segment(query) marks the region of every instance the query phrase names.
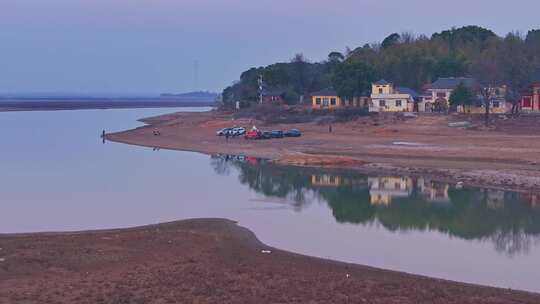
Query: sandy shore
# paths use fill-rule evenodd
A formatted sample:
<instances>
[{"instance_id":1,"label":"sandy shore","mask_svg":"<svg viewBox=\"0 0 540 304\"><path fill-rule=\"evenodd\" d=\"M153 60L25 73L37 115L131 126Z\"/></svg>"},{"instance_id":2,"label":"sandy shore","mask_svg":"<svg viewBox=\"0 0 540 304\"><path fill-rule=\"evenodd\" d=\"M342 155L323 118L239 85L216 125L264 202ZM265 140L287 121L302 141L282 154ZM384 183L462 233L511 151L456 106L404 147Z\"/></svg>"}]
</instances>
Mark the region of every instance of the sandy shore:
<instances>
[{"instance_id":1,"label":"sandy shore","mask_svg":"<svg viewBox=\"0 0 540 304\"><path fill-rule=\"evenodd\" d=\"M540 303L540 294L535 294L452 282L297 255L265 246L249 231L228 220L212 219L198 219L127 229L89 232L0 235L0 303L239 303L531 303Z\"/></svg>"},{"instance_id":2,"label":"sandy shore","mask_svg":"<svg viewBox=\"0 0 540 304\"><path fill-rule=\"evenodd\" d=\"M537 192L540 187L540 131L540 119L533 117L498 122L493 130L474 129L468 130L448 127L448 122L459 119L453 116L422 115L414 119L400 119L392 115L377 117L365 117L352 122L333 124L333 133L328 133L328 125L313 123L266 125L254 119L234 119L232 115L213 111L205 113L176 113L142 120L150 125L133 130L106 135L109 140L136 145L208 153L238 154L273 159L276 163L306 166L320 166L353 168L365 173L384 175L426 175L442 181L456 182L460 181L469 186L485 186L502 189ZM298 128L305 134L300 138L291 138L260 141L250 141L239 138L229 140L216 136L215 131L223 127L240 126L249 127L253 125L265 129L285 129ZM153 129L159 129L161 136L152 135Z\"/></svg>"}]
</instances>

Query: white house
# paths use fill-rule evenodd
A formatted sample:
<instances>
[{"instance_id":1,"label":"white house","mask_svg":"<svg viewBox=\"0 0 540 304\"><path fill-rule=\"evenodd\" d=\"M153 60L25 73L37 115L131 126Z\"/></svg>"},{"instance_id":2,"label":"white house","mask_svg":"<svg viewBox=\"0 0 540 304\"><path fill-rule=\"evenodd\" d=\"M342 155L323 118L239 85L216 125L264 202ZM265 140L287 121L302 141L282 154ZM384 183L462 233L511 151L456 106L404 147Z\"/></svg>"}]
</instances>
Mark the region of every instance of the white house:
<instances>
[{"instance_id":1,"label":"white house","mask_svg":"<svg viewBox=\"0 0 540 304\"><path fill-rule=\"evenodd\" d=\"M424 93L421 101L419 104L419 112L446 112L449 108L449 103L450 97L454 89L460 85L461 83L474 91L478 84L473 78L459 77L453 77L449 78L440 78L427 87L425 95Z\"/></svg>"},{"instance_id":2,"label":"white house","mask_svg":"<svg viewBox=\"0 0 540 304\"><path fill-rule=\"evenodd\" d=\"M372 88L371 101L369 109L370 112L410 112L414 111L414 99L416 94L413 90L406 88L394 88L393 84L388 82L383 79L372 84Z\"/></svg>"}]
</instances>

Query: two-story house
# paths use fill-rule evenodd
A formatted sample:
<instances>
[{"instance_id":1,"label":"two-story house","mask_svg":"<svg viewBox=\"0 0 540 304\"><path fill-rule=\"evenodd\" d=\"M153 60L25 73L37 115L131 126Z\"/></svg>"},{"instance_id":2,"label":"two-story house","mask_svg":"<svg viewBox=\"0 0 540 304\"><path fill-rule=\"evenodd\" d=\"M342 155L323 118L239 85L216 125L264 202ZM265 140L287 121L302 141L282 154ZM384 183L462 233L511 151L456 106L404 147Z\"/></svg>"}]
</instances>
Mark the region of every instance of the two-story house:
<instances>
[{"instance_id":1,"label":"two-story house","mask_svg":"<svg viewBox=\"0 0 540 304\"><path fill-rule=\"evenodd\" d=\"M383 79L372 84L372 89L371 100L369 108L369 112L410 112L414 111L414 99L416 94L413 90L406 88L395 88L393 84Z\"/></svg>"},{"instance_id":2,"label":"two-story house","mask_svg":"<svg viewBox=\"0 0 540 304\"><path fill-rule=\"evenodd\" d=\"M421 112L445 112L449 110L450 104L449 102L451 94L461 83L473 91L477 91L478 85L476 81L472 78L462 77L451 77L449 78L440 78L430 85L426 87L426 92L423 96L419 107Z\"/></svg>"}]
</instances>

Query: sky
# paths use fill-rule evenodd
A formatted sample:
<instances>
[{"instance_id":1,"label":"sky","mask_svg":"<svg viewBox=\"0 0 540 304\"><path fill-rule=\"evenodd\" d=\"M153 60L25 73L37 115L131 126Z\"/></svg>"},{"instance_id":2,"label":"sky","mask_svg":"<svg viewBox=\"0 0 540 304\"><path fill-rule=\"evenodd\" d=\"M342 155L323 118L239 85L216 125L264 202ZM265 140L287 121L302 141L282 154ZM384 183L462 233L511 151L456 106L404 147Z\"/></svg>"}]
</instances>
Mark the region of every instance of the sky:
<instances>
[{"instance_id":1,"label":"sky","mask_svg":"<svg viewBox=\"0 0 540 304\"><path fill-rule=\"evenodd\" d=\"M312 61L323 61L330 51L344 51L346 47L354 48L369 43L382 41L389 33L406 31L427 35L456 26L477 25L491 29L501 36L513 30L525 33L530 29L540 28L540 0L516 0L512 1L464 0L441 1L427 0L256 0L0 0L0 94L61 93L89 95L153 95L165 92L182 92L196 90L220 91L239 78L240 73L248 68L288 61L297 53L303 53ZM198 82L195 76L195 65L198 66Z\"/></svg>"}]
</instances>

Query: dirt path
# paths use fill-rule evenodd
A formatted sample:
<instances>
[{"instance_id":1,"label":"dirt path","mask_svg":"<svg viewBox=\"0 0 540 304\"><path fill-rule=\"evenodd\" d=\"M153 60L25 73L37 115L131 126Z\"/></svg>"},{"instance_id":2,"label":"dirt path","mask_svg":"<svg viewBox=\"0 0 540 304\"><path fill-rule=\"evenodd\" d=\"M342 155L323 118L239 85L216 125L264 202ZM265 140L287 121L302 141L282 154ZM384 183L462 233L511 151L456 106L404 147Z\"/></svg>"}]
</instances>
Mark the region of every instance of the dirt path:
<instances>
[{"instance_id":1,"label":"dirt path","mask_svg":"<svg viewBox=\"0 0 540 304\"><path fill-rule=\"evenodd\" d=\"M198 219L129 229L87 232L13 235L0 235L0 303L168 303L418 303L540 303L540 295L536 294L457 283L302 256L270 248L259 242L252 233L230 221L215 219Z\"/></svg>"},{"instance_id":2,"label":"dirt path","mask_svg":"<svg viewBox=\"0 0 540 304\"><path fill-rule=\"evenodd\" d=\"M434 178L453 182L462 181L467 185L492 187L511 190L536 191L540 188L540 133L531 132L540 128L540 123L535 120L528 120L514 126L497 130L470 130L451 128L447 126L450 116L421 116L415 119L403 120L390 116L375 118L363 118L353 122L333 124L333 133L328 133L328 126L311 123L276 125L265 125L258 121L247 119L233 119L232 115L215 112L202 113L177 113L143 120L150 126L107 135L108 140L143 146L208 153L238 154L272 159L279 163L307 166L322 166L354 168L367 173L411 175L428 175ZM265 129L286 129L297 128L303 131L303 137L256 141L250 141L239 138L226 140L215 135L216 130L224 127L239 126L249 127L253 125ZM152 135L153 129L159 129L161 136Z\"/></svg>"}]
</instances>

